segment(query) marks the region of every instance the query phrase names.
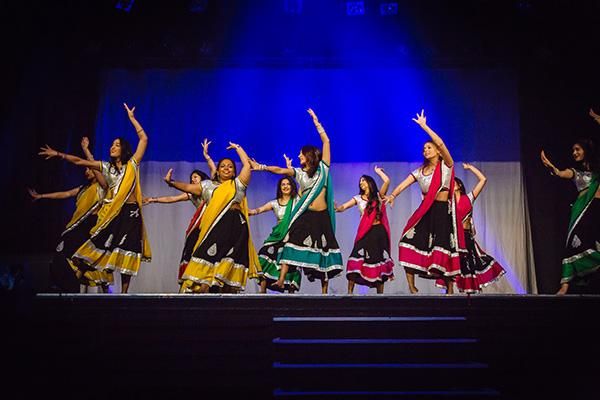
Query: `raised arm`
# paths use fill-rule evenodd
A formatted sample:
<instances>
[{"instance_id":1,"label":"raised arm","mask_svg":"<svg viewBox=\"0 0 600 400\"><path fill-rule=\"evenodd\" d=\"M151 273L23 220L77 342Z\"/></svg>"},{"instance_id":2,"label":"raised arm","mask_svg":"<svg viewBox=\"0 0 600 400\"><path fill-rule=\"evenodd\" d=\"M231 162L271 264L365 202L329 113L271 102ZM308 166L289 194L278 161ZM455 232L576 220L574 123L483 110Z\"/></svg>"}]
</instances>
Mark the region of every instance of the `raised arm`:
<instances>
[{"instance_id":1,"label":"raised arm","mask_svg":"<svg viewBox=\"0 0 600 400\"><path fill-rule=\"evenodd\" d=\"M265 212L273 210L271 202L268 202L263 205L255 209L250 209L248 213L250 215L257 215Z\"/></svg>"},{"instance_id":2,"label":"raised arm","mask_svg":"<svg viewBox=\"0 0 600 400\"><path fill-rule=\"evenodd\" d=\"M383 183L379 191L379 194L382 199L386 195L390 184L390 180L388 176L385 173L383 169L375 165L374 169L375 173L382 179Z\"/></svg>"},{"instance_id":3,"label":"raised arm","mask_svg":"<svg viewBox=\"0 0 600 400\"><path fill-rule=\"evenodd\" d=\"M486 184L487 180L486 176L478 169L474 166L471 164L467 163L463 163L463 168L471 172L478 178L478 182L475 186L472 191L474 199L476 199L479 195L483 189Z\"/></svg>"},{"instance_id":4,"label":"raised arm","mask_svg":"<svg viewBox=\"0 0 600 400\"><path fill-rule=\"evenodd\" d=\"M169 186L186 193L190 193L199 196L202 194L202 184L196 184L177 181L172 180L173 170L172 168L168 170L166 175L163 179Z\"/></svg>"},{"instance_id":5,"label":"raised arm","mask_svg":"<svg viewBox=\"0 0 600 400\"><path fill-rule=\"evenodd\" d=\"M314 111L310 107L307 111L313 119L313 122L320 136L322 143L322 158L323 162L329 166L331 162L330 141L324 129L320 123Z\"/></svg>"},{"instance_id":6,"label":"raised arm","mask_svg":"<svg viewBox=\"0 0 600 400\"><path fill-rule=\"evenodd\" d=\"M89 139L84 136L81 141L82 150L88 161L95 161L93 156L89 148ZM91 169L99 185L105 190L109 187L105 178L100 171L95 169Z\"/></svg>"},{"instance_id":7,"label":"raised arm","mask_svg":"<svg viewBox=\"0 0 600 400\"><path fill-rule=\"evenodd\" d=\"M242 164L242 169L238 175L239 179L243 184L247 186L249 184L251 175L252 168L251 167L250 160L245 151L240 145L235 143L229 142L227 149L235 149L239 157Z\"/></svg>"},{"instance_id":8,"label":"raised arm","mask_svg":"<svg viewBox=\"0 0 600 400\"><path fill-rule=\"evenodd\" d=\"M445 144L439 135L430 128L427 124L426 117L424 114L424 110L422 110L421 114L417 113L415 118L411 119L415 122L429 135L432 141L438 148L447 167L453 167L453 160L451 155Z\"/></svg>"},{"instance_id":9,"label":"raised arm","mask_svg":"<svg viewBox=\"0 0 600 400\"><path fill-rule=\"evenodd\" d=\"M570 169L561 170L556 167L547 157L545 154L544 150L541 150L541 160L543 164L546 168L550 169L552 175L555 175L563 179L572 179L574 175L572 170Z\"/></svg>"},{"instance_id":10,"label":"raised arm","mask_svg":"<svg viewBox=\"0 0 600 400\"><path fill-rule=\"evenodd\" d=\"M257 162L257 161L253 159L249 159L250 166L253 171L266 171L277 174L282 175L290 176L294 176L294 169L290 167L286 168L276 167L278 166L268 166L265 164L261 164Z\"/></svg>"},{"instance_id":11,"label":"raised arm","mask_svg":"<svg viewBox=\"0 0 600 400\"><path fill-rule=\"evenodd\" d=\"M44 156L46 160L54 157L58 157L71 163L80 166L87 167L94 170L101 171L102 167L100 161L92 161L86 160L76 156L60 152L52 148L46 144L46 145L41 147L38 155Z\"/></svg>"},{"instance_id":12,"label":"raised arm","mask_svg":"<svg viewBox=\"0 0 600 400\"><path fill-rule=\"evenodd\" d=\"M205 138L202 143L203 153L203 155L206 161L209 168L209 177L213 177L216 172L217 169L215 164L208 152L208 148L211 143L211 141L209 141Z\"/></svg>"},{"instance_id":13,"label":"raised arm","mask_svg":"<svg viewBox=\"0 0 600 400\"><path fill-rule=\"evenodd\" d=\"M28 192L32 198L33 201L36 201L40 199L64 199L77 196L78 192L79 194L80 187L77 187L70 190L57 192L47 193L42 194L38 193L35 189L28 188Z\"/></svg>"},{"instance_id":14,"label":"raised arm","mask_svg":"<svg viewBox=\"0 0 600 400\"><path fill-rule=\"evenodd\" d=\"M148 142L148 138L143 128L136 119L134 115L135 107L129 108L125 102L124 106L127 112L129 119L136 131L138 138L138 144L135 152L133 155L133 157L138 164L140 163L145 153L147 146Z\"/></svg>"},{"instance_id":15,"label":"raised arm","mask_svg":"<svg viewBox=\"0 0 600 400\"><path fill-rule=\"evenodd\" d=\"M338 212L342 212L356 205L357 204L355 199L353 198L344 203L340 206L335 206L335 211Z\"/></svg>"},{"instance_id":16,"label":"raised arm","mask_svg":"<svg viewBox=\"0 0 600 400\"><path fill-rule=\"evenodd\" d=\"M142 204L150 204L154 203L169 204L189 200L189 198L187 193L181 193L181 194L174 196L149 197L143 199Z\"/></svg>"},{"instance_id":17,"label":"raised arm","mask_svg":"<svg viewBox=\"0 0 600 400\"><path fill-rule=\"evenodd\" d=\"M393 206L393 203L396 197L412 184L416 182L416 181L415 177L411 174L396 187L392 191L389 196L385 196L384 201L384 202Z\"/></svg>"}]
</instances>

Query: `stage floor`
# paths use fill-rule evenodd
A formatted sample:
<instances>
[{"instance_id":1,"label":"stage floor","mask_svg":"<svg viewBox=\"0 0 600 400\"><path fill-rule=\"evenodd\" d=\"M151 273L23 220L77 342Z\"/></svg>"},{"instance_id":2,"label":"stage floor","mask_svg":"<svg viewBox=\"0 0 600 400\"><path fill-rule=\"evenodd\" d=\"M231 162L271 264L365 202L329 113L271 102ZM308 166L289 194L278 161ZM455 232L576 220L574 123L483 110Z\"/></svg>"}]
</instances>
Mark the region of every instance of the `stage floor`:
<instances>
[{"instance_id":1,"label":"stage floor","mask_svg":"<svg viewBox=\"0 0 600 400\"><path fill-rule=\"evenodd\" d=\"M28 386L27 377L38 376L37 395L75 396L92 388L105 396L104 383L110 387L110 397L180 396L209 394L209 398L240 396L247 398L484 398L525 399L561 395L576 398L592 393L596 370L583 367L597 360L600 352L593 334L600 296L578 295L557 296L537 295L340 295L218 294L196 295L163 294L39 294L19 303L8 315L9 329L3 329L11 363L10 381ZM569 381L577 370L577 381Z\"/></svg>"}]
</instances>

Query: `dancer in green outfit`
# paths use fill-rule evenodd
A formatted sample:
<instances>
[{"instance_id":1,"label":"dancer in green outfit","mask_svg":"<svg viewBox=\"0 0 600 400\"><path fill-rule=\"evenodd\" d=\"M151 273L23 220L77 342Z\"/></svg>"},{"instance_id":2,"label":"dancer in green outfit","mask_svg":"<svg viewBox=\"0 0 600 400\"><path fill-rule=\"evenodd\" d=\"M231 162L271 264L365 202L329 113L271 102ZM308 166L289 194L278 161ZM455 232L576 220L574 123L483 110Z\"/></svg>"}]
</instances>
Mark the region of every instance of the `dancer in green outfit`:
<instances>
[{"instance_id":1,"label":"dancer in green outfit","mask_svg":"<svg viewBox=\"0 0 600 400\"><path fill-rule=\"evenodd\" d=\"M283 168L261 164L252 159L251 163L253 169L294 177L299 184L301 196L290 211L289 215L285 215L265 243L283 242L283 248L276 261L281 265L279 280L272 285L284 288L285 279L290 267L302 268L309 281L320 280L322 293L327 294L330 279L340 274L343 270L342 255L335 236L335 211L333 203L333 188L329 172L331 157L329 138L312 109L308 109L322 141L322 150L310 145L303 146L298 157L302 168Z\"/></svg>"},{"instance_id":2,"label":"dancer in green outfit","mask_svg":"<svg viewBox=\"0 0 600 400\"><path fill-rule=\"evenodd\" d=\"M557 294L562 295L567 294L569 290L569 284L576 278L588 277L600 268L600 217L600 167L593 142L587 139L580 139L572 145L572 155L578 166L574 168L560 170L552 163L542 149L541 156L542 162L554 175L564 179L573 180L579 193L571 208L565 253L562 263L562 270L561 285Z\"/></svg>"}]
</instances>

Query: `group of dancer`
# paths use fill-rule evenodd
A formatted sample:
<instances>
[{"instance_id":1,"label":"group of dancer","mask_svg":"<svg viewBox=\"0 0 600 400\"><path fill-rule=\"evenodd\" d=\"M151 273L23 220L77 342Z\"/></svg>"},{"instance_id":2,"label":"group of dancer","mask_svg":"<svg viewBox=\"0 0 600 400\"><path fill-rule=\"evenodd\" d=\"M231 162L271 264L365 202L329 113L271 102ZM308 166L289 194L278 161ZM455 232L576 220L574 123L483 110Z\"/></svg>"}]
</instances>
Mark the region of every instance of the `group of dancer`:
<instances>
[{"instance_id":1,"label":"group of dancer","mask_svg":"<svg viewBox=\"0 0 600 400\"><path fill-rule=\"evenodd\" d=\"M308 109L321 140L321 148L310 145L302 147L298 156L301 166L295 169L287 156L285 167L265 165L248 156L240 145L230 142L227 149L235 150L243 168L238 173L233 158L223 158L215 164L208 153L209 141L202 142L204 156L209 168L209 175L197 170L192 171L188 182L174 180L172 168L164 178L165 184L182 192L174 196L143 198L139 182L139 166L148 143L148 136L134 116L135 107L124 106L139 139L136 151L122 138L115 139L110 150L110 161L95 161L89 151L87 138L82 141L85 159L43 146L39 153L47 159L57 157L85 168L89 184L66 192L47 194L30 193L35 198L62 198L77 196L76 211L64 232L57 250L68 262L77 279L85 286L101 286L105 290L113 282L112 273L121 273L122 293L127 293L131 277L136 275L142 261L149 261L151 256L142 216L142 206L146 204L191 201L197 209L187 227L178 276L181 293L237 293L244 290L248 279L259 279L261 294L270 290L294 292L299 291L303 274L310 281L319 280L323 294L328 292L329 281L344 271L341 251L335 236L336 214L357 205L361 217L353 247L346 265L348 293L352 293L356 284L376 288L377 293L384 293L384 283L394 278L394 262L391 257L390 226L386 210L402 192L416 182L423 195L421 204L411 216L403 229L399 245L399 264L405 270L410 293L418 293L415 276L433 280L449 294L453 293L455 284L459 292L476 293L505 274L505 270L477 244L472 216L473 204L486 184L485 175L471 164L463 164L464 169L473 173L479 181L469 193L461 180L455 177L455 166L450 152L439 135L429 127L423 110L412 119L430 136L423 148L424 162L387 195L390 181L382 168L375 167L375 171L382 183L380 189L372 176L364 175L359 178L358 194L339 206L335 204L330 172L331 144L326 132L313 110ZM578 185L587 185L580 210L568 234L577 238L576 253L568 258L568 274L563 276L565 286L572 277L582 273L581 263L600 265L598 249L591 253L586 246L598 239L597 225L583 222L582 214L593 221L598 212L598 176L589 160L591 151L580 143L584 170L558 170L542 155L544 163L562 177L574 178ZM255 209L249 209L246 194L253 173L265 171L283 176L277 184L275 199ZM250 234L249 216L268 212L276 214L277 222L257 253Z\"/></svg>"}]
</instances>

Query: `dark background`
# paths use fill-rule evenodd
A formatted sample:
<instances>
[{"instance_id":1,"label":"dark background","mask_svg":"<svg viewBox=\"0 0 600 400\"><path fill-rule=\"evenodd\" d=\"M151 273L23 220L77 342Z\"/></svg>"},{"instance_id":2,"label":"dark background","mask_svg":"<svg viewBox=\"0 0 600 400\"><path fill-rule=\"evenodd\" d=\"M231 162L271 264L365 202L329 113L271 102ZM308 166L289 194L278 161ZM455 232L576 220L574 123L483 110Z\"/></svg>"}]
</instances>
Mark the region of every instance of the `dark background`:
<instances>
[{"instance_id":1,"label":"dark background","mask_svg":"<svg viewBox=\"0 0 600 400\"><path fill-rule=\"evenodd\" d=\"M283 0L164 1L136 0L129 13L115 8L116 1L58 1L0 2L2 48L0 106L0 155L3 187L0 206L3 218L0 240L1 265L15 264L53 251L56 241L72 209L62 202L31 203L25 190L29 185L45 192L74 187L83 180L80 170L65 163L41 161L36 155L38 147L48 142L68 152L78 153L80 137L85 133L93 137L102 71L109 68L143 69L150 68L217 68L221 66L292 67L331 67L376 64L392 66L474 69L501 67L514 69L519 78L519 103L522 162L524 167L531 222L539 292L548 294L557 291L569 206L576 194L573 184L550 176L538 159L542 147L559 167L571 166L570 146L580 136L599 136L600 128L587 114L590 106L600 111L600 45L600 1L398 1L398 15L382 16L379 12L380 1L365 1L365 16L346 16L346 1L303 0L300 15L286 13L286 6L296 2ZM240 43L231 39L233 30L246 23L249 14L266 28L261 35ZM368 30L377 29L379 41L361 34ZM190 10L193 3L204 8L200 13Z\"/></svg>"}]
</instances>

